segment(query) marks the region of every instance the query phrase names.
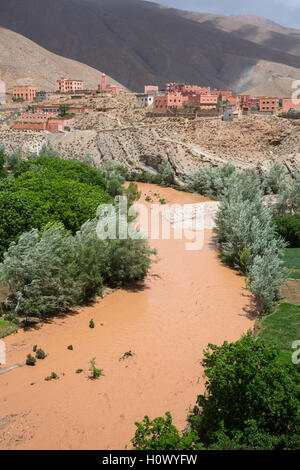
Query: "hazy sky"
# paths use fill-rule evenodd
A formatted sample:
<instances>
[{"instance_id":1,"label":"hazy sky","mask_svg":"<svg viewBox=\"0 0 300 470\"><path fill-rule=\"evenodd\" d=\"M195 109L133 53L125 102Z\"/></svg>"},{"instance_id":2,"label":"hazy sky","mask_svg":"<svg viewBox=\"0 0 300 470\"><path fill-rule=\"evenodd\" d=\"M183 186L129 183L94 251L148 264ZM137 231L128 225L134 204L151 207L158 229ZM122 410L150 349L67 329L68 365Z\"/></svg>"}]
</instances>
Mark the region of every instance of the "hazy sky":
<instances>
[{"instance_id":1,"label":"hazy sky","mask_svg":"<svg viewBox=\"0 0 300 470\"><path fill-rule=\"evenodd\" d=\"M155 2L176 8L187 10L227 15L245 13L266 17L284 26L296 27L300 29L300 0L150 0Z\"/></svg>"}]
</instances>

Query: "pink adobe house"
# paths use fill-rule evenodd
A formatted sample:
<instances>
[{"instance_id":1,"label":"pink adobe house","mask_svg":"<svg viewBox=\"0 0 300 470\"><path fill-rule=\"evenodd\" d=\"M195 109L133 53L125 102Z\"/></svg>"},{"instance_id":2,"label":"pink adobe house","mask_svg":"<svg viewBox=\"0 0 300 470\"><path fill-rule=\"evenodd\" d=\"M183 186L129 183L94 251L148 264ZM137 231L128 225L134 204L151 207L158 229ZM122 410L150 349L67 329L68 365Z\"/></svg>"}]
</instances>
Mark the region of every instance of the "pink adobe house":
<instances>
[{"instance_id":1,"label":"pink adobe house","mask_svg":"<svg viewBox=\"0 0 300 470\"><path fill-rule=\"evenodd\" d=\"M144 88L144 94L146 95L151 94L155 94L159 92L159 88L158 86L146 85Z\"/></svg>"},{"instance_id":2,"label":"pink adobe house","mask_svg":"<svg viewBox=\"0 0 300 470\"><path fill-rule=\"evenodd\" d=\"M222 90L214 89L213 95L214 94L215 94L219 96L221 95L223 100L224 100L233 94L232 90Z\"/></svg>"},{"instance_id":3,"label":"pink adobe house","mask_svg":"<svg viewBox=\"0 0 300 470\"><path fill-rule=\"evenodd\" d=\"M107 83L107 79L106 74L102 74L101 81L101 82L98 86L98 90L101 92L105 92L115 94L120 94L124 92L124 88L115 86L108 84Z\"/></svg>"},{"instance_id":4,"label":"pink adobe house","mask_svg":"<svg viewBox=\"0 0 300 470\"><path fill-rule=\"evenodd\" d=\"M35 112L38 113L48 114L50 116L54 116L60 114L60 112L59 105L51 104L53 105L34 105ZM67 112L69 113L76 114L84 114L89 112L89 111L88 107L83 107L70 105L70 107Z\"/></svg>"},{"instance_id":5,"label":"pink adobe house","mask_svg":"<svg viewBox=\"0 0 300 470\"><path fill-rule=\"evenodd\" d=\"M12 92L13 98L16 99L22 99L25 101L33 101L36 96L37 91L37 87L31 86L14 86Z\"/></svg>"},{"instance_id":6,"label":"pink adobe house","mask_svg":"<svg viewBox=\"0 0 300 470\"><path fill-rule=\"evenodd\" d=\"M46 130L50 132L55 133L63 132L67 126L70 126L74 119L70 119L66 120L62 119L49 119L48 115L46 120L44 117L43 119L38 120L35 123L32 118L33 115L29 115L30 117L30 121L25 120L23 121L15 121L13 124L13 129L18 130L33 130L44 131ZM25 117L28 115L21 115Z\"/></svg>"},{"instance_id":7,"label":"pink adobe house","mask_svg":"<svg viewBox=\"0 0 300 470\"><path fill-rule=\"evenodd\" d=\"M297 101L291 98L284 98L282 101L282 112L287 114L290 109L300 110L300 96Z\"/></svg>"},{"instance_id":8,"label":"pink adobe house","mask_svg":"<svg viewBox=\"0 0 300 470\"><path fill-rule=\"evenodd\" d=\"M79 90L83 90L83 81L81 80L76 80L68 79L64 77L63 77L59 80L57 80L57 90L61 93L73 93Z\"/></svg>"},{"instance_id":9,"label":"pink adobe house","mask_svg":"<svg viewBox=\"0 0 300 470\"><path fill-rule=\"evenodd\" d=\"M250 95L238 94L240 95L236 95L239 97L240 101L241 104L247 106L249 105Z\"/></svg>"},{"instance_id":10,"label":"pink adobe house","mask_svg":"<svg viewBox=\"0 0 300 470\"><path fill-rule=\"evenodd\" d=\"M56 133L64 131L65 127L66 127L70 126L74 119L73 118L71 119L66 120L60 119L62 120L56 119L50 119L47 121L47 125L46 130L50 131L48 132Z\"/></svg>"},{"instance_id":11,"label":"pink adobe house","mask_svg":"<svg viewBox=\"0 0 300 470\"><path fill-rule=\"evenodd\" d=\"M215 109L217 106L218 99L218 95L213 95L209 94L211 95L192 95L188 97L188 103L189 105L198 106L202 109Z\"/></svg>"},{"instance_id":12,"label":"pink adobe house","mask_svg":"<svg viewBox=\"0 0 300 470\"><path fill-rule=\"evenodd\" d=\"M254 98L250 98L248 99L248 103L247 103L249 108L259 106L260 104L260 98L258 97Z\"/></svg>"},{"instance_id":13,"label":"pink adobe house","mask_svg":"<svg viewBox=\"0 0 300 470\"><path fill-rule=\"evenodd\" d=\"M240 97L238 96L229 96L227 99L229 105L234 106L235 106L236 110L240 105L241 104Z\"/></svg>"},{"instance_id":14,"label":"pink adobe house","mask_svg":"<svg viewBox=\"0 0 300 470\"><path fill-rule=\"evenodd\" d=\"M277 114L279 110L279 98L275 97L260 97L260 99L259 108L260 112L272 112L273 114Z\"/></svg>"},{"instance_id":15,"label":"pink adobe house","mask_svg":"<svg viewBox=\"0 0 300 470\"><path fill-rule=\"evenodd\" d=\"M171 107L175 108L179 108L183 107L185 100L181 93L168 93L165 95L155 96L154 99L154 113L158 113L162 114L166 113L168 108Z\"/></svg>"},{"instance_id":16,"label":"pink adobe house","mask_svg":"<svg viewBox=\"0 0 300 470\"><path fill-rule=\"evenodd\" d=\"M30 122L14 122L12 127L13 127L14 130L36 130L40 131L41 130L45 131L47 127L47 122L38 122L34 123Z\"/></svg>"},{"instance_id":17,"label":"pink adobe house","mask_svg":"<svg viewBox=\"0 0 300 470\"><path fill-rule=\"evenodd\" d=\"M181 93L185 96L197 94L208 95L212 94L211 93L210 87L201 87L194 85L185 85L184 89L185 90Z\"/></svg>"},{"instance_id":18,"label":"pink adobe house","mask_svg":"<svg viewBox=\"0 0 300 470\"><path fill-rule=\"evenodd\" d=\"M165 92L166 94L171 93L181 93L183 92L185 88L185 84L173 83L167 83L165 87Z\"/></svg>"}]
</instances>

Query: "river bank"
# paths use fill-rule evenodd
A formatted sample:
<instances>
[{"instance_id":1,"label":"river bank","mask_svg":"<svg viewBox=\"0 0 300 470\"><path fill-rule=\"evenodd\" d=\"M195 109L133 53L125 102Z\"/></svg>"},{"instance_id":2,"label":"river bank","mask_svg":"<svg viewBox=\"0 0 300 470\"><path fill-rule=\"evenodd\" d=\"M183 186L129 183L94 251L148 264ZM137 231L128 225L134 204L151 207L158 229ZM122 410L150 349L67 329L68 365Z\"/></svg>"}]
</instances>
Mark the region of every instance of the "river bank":
<instances>
[{"instance_id":1,"label":"river bank","mask_svg":"<svg viewBox=\"0 0 300 470\"><path fill-rule=\"evenodd\" d=\"M244 278L220 263L212 231L206 229L203 248L197 251L186 251L186 240L150 240L151 245L158 250L159 262L153 265L146 280L133 288L119 290L92 305L27 331L21 331L4 339L7 351L7 364L1 368L24 362L27 355L37 343L48 355L46 359L38 361L36 366L14 369L0 377L0 449L121 449L128 445L135 429L134 423L146 414L153 418L171 410L176 425L181 429L185 426L187 411L195 403L196 397L204 388L201 364L203 349L210 343L220 344L225 340L234 341L254 325L255 319L251 311L251 295L245 288ZM208 200L200 196L141 183L142 201L150 208L151 204L158 204L163 198L166 203L193 204ZM97 367L102 368L105 375L95 382L89 379L89 360L95 356ZM49 382L43 379L55 371L60 378ZM95 329L89 328L89 322L93 317ZM123 357L130 350L133 356ZM83 373L75 374L77 369L83 369ZM73 351L67 349L68 344L73 346Z\"/></svg>"}]
</instances>

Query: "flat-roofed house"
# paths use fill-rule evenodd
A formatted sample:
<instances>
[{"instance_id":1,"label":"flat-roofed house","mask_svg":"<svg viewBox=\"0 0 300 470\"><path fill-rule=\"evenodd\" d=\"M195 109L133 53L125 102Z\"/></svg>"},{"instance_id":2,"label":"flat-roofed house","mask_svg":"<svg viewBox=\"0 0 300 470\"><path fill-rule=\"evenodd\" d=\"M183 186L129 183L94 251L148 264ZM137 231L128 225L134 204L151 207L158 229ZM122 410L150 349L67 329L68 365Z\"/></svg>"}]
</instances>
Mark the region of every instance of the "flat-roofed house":
<instances>
[{"instance_id":1,"label":"flat-roofed house","mask_svg":"<svg viewBox=\"0 0 300 470\"><path fill-rule=\"evenodd\" d=\"M31 101L35 99L37 91L37 87L28 85L23 85L25 86L14 86L12 92L13 98L16 99L22 99L25 101Z\"/></svg>"},{"instance_id":2,"label":"flat-roofed house","mask_svg":"<svg viewBox=\"0 0 300 470\"><path fill-rule=\"evenodd\" d=\"M136 106L139 107L147 107L153 105L154 101L154 95L142 94L137 94L136 97Z\"/></svg>"},{"instance_id":3,"label":"flat-roofed house","mask_svg":"<svg viewBox=\"0 0 300 470\"><path fill-rule=\"evenodd\" d=\"M78 91L79 90L83 90L83 80L78 80L70 79L63 77L61 79L57 80L57 90L61 93L74 93Z\"/></svg>"}]
</instances>

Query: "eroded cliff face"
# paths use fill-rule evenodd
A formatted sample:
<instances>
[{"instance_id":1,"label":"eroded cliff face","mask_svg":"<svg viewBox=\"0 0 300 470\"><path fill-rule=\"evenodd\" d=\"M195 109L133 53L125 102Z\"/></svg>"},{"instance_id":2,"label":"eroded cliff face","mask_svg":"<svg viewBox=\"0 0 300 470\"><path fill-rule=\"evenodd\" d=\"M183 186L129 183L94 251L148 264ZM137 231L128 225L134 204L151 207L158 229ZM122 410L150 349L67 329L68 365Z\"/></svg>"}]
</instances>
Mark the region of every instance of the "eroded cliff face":
<instances>
[{"instance_id":1,"label":"eroded cliff face","mask_svg":"<svg viewBox=\"0 0 300 470\"><path fill-rule=\"evenodd\" d=\"M0 126L0 142L4 144L9 151L16 150L20 147L26 152L37 152L45 142L51 142L59 151L63 158L81 158L88 153L92 157L97 167L108 160L115 160L135 170L141 169L155 172L162 159L167 159L173 168L179 182L192 171L203 165L210 164L217 166L230 161L238 168L255 168L261 171L265 171L278 161L283 163L290 172L300 170L300 122L282 119L275 116L263 117L255 115L232 122L224 122L219 119L203 120L190 120L186 118L154 118L145 109L135 109L135 98L132 94L119 97L100 96L85 98L79 103L89 105L89 114L76 117L70 132L51 134L47 132L15 131L10 129L10 120L4 120Z\"/></svg>"}]
</instances>

